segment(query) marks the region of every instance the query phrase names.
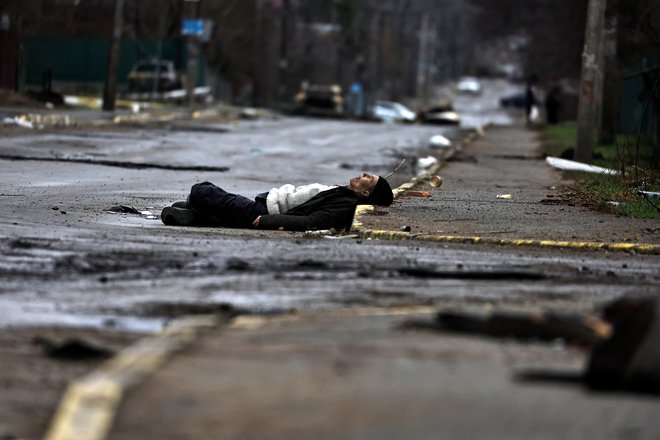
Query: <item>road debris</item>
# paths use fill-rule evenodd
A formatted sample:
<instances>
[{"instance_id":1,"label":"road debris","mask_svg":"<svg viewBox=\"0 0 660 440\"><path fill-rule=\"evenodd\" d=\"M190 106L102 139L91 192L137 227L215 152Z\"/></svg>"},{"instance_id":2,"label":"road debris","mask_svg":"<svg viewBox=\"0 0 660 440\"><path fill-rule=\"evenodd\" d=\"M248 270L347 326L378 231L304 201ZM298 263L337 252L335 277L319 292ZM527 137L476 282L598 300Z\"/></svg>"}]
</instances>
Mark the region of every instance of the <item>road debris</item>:
<instances>
[{"instance_id":1,"label":"road debris","mask_svg":"<svg viewBox=\"0 0 660 440\"><path fill-rule=\"evenodd\" d=\"M591 173L613 175L617 175L620 173L618 171L593 165L586 164L566 159L556 157L548 156L545 161L550 165L556 168L564 170L577 171L582 171Z\"/></svg>"},{"instance_id":2,"label":"road debris","mask_svg":"<svg viewBox=\"0 0 660 440\"><path fill-rule=\"evenodd\" d=\"M429 183L432 187L436 188L441 186L443 182L443 178L441 176L437 175L433 175L430 180Z\"/></svg>"},{"instance_id":3,"label":"road debris","mask_svg":"<svg viewBox=\"0 0 660 440\"><path fill-rule=\"evenodd\" d=\"M38 336L34 338L33 343L41 347L45 355L51 358L62 360L94 360L108 358L115 353L111 350L90 341L77 338L71 338L59 341L43 336Z\"/></svg>"},{"instance_id":4,"label":"road debris","mask_svg":"<svg viewBox=\"0 0 660 440\"><path fill-rule=\"evenodd\" d=\"M333 236L337 234L337 231L333 228L325 230L306 231L303 233L303 237L306 238L322 238L330 236Z\"/></svg>"},{"instance_id":5,"label":"road debris","mask_svg":"<svg viewBox=\"0 0 660 440\"><path fill-rule=\"evenodd\" d=\"M402 195L406 196L415 197L421 197L428 198L431 196L430 192L426 191L408 190L410 191L405 191Z\"/></svg>"},{"instance_id":6,"label":"road debris","mask_svg":"<svg viewBox=\"0 0 660 440\"><path fill-rule=\"evenodd\" d=\"M594 349L590 358L585 377L586 383L591 387L597 389L626 389L649 393L660 393L660 301L656 298L623 298L608 305L604 310L604 317L615 326L612 336Z\"/></svg>"},{"instance_id":7,"label":"road debris","mask_svg":"<svg viewBox=\"0 0 660 440\"><path fill-rule=\"evenodd\" d=\"M432 156L427 156L425 157L421 157L417 159L417 164L418 174L422 174L427 170L429 169L438 163L438 159Z\"/></svg>"},{"instance_id":8,"label":"road debris","mask_svg":"<svg viewBox=\"0 0 660 440\"><path fill-rule=\"evenodd\" d=\"M497 198L502 199L512 199L512 195L510 194L499 194L495 197Z\"/></svg>"},{"instance_id":9,"label":"road debris","mask_svg":"<svg viewBox=\"0 0 660 440\"><path fill-rule=\"evenodd\" d=\"M554 312L521 313L499 311L485 316L455 312L439 312L436 318L435 325L437 329L456 332L482 334L490 336L528 340L537 340L552 341L558 339L563 339L571 344L592 346L608 338L612 331L611 325L605 321L593 315L578 315Z\"/></svg>"},{"instance_id":10,"label":"road debris","mask_svg":"<svg viewBox=\"0 0 660 440\"><path fill-rule=\"evenodd\" d=\"M641 190L637 190L637 194L645 197L652 198L660 198L660 192L646 191Z\"/></svg>"},{"instance_id":11,"label":"road debris","mask_svg":"<svg viewBox=\"0 0 660 440\"><path fill-rule=\"evenodd\" d=\"M439 134L430 137L428 141L428 148L433 149L439 149L450 148L452 144L450 140L444 136Z\"/></svg>"},{"instance_id":12,"label":"road debris","mask_svg":"<svg viewBox=\"0 0 660 440\"><path fill-rule=\"evenodd\" d=\"M115 214L118 213L123 213L140 214L140 213L134 206L122 205L115 205L110 208L107 212Z\"/></svg>"},{"instance_id":13,"label":"road debris","mask_svg":"<svg viewBox=\"0 0 660 440\"><path fill-rule=\"evenodd\" d=\"M22 116L10 117L5 117L2 121L4 125L15 125L24 128L32 129L37 128L32 121L28 119L26 115L20 115Z\"/></svg>"}]
</instances>

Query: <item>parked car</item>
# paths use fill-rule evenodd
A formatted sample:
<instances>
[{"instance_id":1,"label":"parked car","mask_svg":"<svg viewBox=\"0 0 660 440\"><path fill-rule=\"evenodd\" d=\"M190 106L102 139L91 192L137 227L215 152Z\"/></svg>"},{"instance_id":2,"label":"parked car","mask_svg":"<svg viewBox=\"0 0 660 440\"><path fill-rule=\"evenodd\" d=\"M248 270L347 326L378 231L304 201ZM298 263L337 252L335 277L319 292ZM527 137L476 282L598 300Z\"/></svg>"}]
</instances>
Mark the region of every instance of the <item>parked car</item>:
<instances>
[{"instance_id":1,"label":"parked car","mask_svg":"<svg viewBox=\"0 0 660 440\"><path fill-rule=\"evenodd\" d=\"M135 64L129 73L128 80L129 91L134 92L145 92L156 91L160 92L173 90L182 88L182 79L173 62L165 60L144 60Z\"/></svg>"},{"instance_id":2,"label":"parked car","mask_svg":"<svg viewBox=\"0 0 660 440\"><path fill-rule=\"evenodd\" d=\"M397 102L387 101L378 101L375 101L369 110L369 117L372 119L385 122L414 122L417 114L404 105Z\"/></svg>"},{"instance_id":3,"label":"parked car","mask_svg":"<svg viewBox=\"0 0 660 440\"><path fill-rule=\"evenodd\" d=\"M317 85L303 84L300 90L294 98L295 108L296 112L307 114L331 116L345 116L344 99L342 95L342 87L336 84L328 85Z\"/></svg>"},{"instance_id":4,"label":"parked car","mask_svg":"<svg viewBox=\"0 0 660 440\"><path fill-rule=\"evenodd\" d=\"M420 113L419 118L424 123L444 125L456 125L460 123L460 116L454 111L453 106L449 100L442 100L437 103L426 110Z\"/></svg>"},{"instance_id":5,"label":"parked car","mask_svg":"<svg viewBox=\"0 0 660 440\"><path fill-rule=\"evenodd\" d=\"M510 95L500 98L500 105L503 107L511 107L524 108L526 103L526 97L524 93L518 93Z\"/></svg>"},{"instance_id":6,"label":"parked car","mask_svg":"<svg viewBox=\"0 0 660 440\"><path fill-rule=\"evenodd\" d=\"M480 94L482 90L482 86L480 82L477 78L473 77L463 77L458 81L457 86L457 91L462 94L469 94L476 95Z\"/></svg>"}]
</instances>

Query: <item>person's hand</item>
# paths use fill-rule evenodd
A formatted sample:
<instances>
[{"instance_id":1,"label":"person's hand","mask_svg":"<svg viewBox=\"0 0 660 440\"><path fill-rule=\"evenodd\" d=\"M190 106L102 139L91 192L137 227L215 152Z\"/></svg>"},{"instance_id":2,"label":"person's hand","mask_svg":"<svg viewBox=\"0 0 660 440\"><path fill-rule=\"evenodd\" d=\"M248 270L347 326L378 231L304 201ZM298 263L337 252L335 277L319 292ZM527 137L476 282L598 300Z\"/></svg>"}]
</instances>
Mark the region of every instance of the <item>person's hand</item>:
<instances>
[{"instance_id":1,"label":"person's hand","mask_svg":"<svg viewBox=\"0 0 660 440\"><path fill-rule=\"evenodd\" d=\"M252 224L254 227L258 227L259 225L260 220L261 216L258 216L252 223Z\"/></svg>"}]
</instances>

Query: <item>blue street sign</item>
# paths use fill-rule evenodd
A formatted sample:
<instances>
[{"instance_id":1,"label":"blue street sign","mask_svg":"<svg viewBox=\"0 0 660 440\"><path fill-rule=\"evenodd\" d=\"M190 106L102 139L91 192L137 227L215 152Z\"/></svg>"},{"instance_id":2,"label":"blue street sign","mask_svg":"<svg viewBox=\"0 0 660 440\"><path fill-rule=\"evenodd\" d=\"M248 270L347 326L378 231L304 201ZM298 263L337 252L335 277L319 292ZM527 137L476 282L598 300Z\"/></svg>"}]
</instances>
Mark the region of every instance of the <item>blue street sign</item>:
<instances>
[{"instance_id":1,"label":"blue street sign","mask_svg":"<svg viewBox=\"0 0 660 440\"><path fill-rule=\"evenodd\" d=\"M185 36L198 36L202 35L203 31L203 20L199 19L184 19L182 25L182 29L181 33Z\"/></svg>"}]
</instances>

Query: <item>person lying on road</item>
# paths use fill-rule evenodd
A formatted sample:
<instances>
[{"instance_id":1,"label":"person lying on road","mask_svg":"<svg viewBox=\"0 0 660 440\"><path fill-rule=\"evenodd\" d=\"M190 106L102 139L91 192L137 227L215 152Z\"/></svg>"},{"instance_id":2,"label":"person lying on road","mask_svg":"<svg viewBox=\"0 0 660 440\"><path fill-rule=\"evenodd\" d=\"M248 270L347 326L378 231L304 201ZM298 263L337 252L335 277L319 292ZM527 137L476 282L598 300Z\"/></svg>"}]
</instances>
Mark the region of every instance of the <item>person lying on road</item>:
<instances>
[{"instance_id":1,"label":"person lying on road","mask_svg":"<svg viewBox=\"0 0 660 440\"><path fill-rule=\"evenodd\" d=\"M161 219L165 225L190 226L215 226L235 228L249 228L294 231L319 230L333 228L338 231L350 229L357 205L366 204L389 206L393 200L393 192L385 177L364 173L362 175L352 178L347 186L329 186L316 183L297 187L287 184L256 196L254 200L237 194L232 194L209 182L204 182L193 185L186 201L175 202L172 206L164 208L161 213Z\"/></svg>"}]
</instances>

